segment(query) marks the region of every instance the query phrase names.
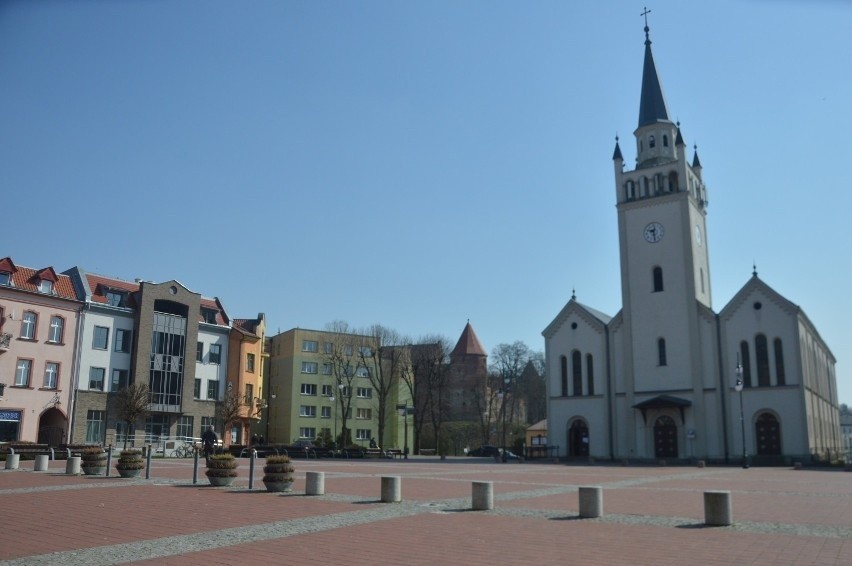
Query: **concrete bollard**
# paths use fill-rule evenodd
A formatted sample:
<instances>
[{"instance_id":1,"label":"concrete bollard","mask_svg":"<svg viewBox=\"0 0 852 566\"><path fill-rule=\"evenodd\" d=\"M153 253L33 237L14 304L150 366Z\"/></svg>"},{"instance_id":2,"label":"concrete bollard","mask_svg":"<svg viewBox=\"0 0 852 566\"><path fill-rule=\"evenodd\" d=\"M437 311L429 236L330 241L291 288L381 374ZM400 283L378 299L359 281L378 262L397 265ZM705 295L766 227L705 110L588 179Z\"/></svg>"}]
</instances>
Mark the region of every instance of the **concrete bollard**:
<instances>
[{"instance_id":1,"label":"concrete bollard","mask_svg":"<svg viewBox=\"0 0 852 566\"><path fill-rule=\"evenodd\" d=\"M595 518L603 516L603 493L601 487L594 486L592 487L579 487L579 513L581 518Z\"/></svg>"},{"instance_id":2,"label":"concrete bollard","mask_svg":"<svg viewBox=\"0 0 852 566\"><path fill-rule=\"evenodd\" d=\"M472 510L490 510L494 508L493 491L493 482L472 482Z\"/></svg>"},{"instance_id":3,"label":"concrete bollard","mask_svg":"<svg viewBox=\"0 0 852 566\"><path fill-rule=\"evenodd\" d=\"M704 491L705 524L709 526L727 526L732 524L732 512L730 491Z\"/></svg>"},{"instance_id":4,"label":"concrete bollard","mask_svg":"<svg viewBox=\"0 0 852 566\"><path fill-rule=\"evenodd\" d=\"M697 465L698 468L704 468L706 467L706 463L705 460L698 460Z\"/></svg>"},{"instance_id":5,"label":"concrete bollard","mask_svg":"<svg viewBox=\"0 0 852 566\"><path fill-rule=\"evenodd\" d=\"M794 469L797 470L801 470L803 469L803 465L802 462L798 462L798 461L794 463Z\"/></svg>"},{"instance_id":6,"label":"concrete bollard","mask_svg":"<svg viewBox=\"0 0 852 566\"><path fill-rule=\"evenodd\" d=\"M306 472L306 495L324 495L324 472Z\"/></svg>"},{"instance_id":7,"label":"concrete bollard","mask_svg":"<svg viewBox=\"0 0 852 566\"><path fill-rule=\"evenodd\" d=\"M11 454L7 454L5 465L5 470L15 470L19 468L20 454L13 454L9 453Z\"/></svg>"},{"instance_id":8,"label":"concrete bollard","mask_svg":"<svg viewBox=\"0 0 852 566\"><path fill-rule=\"evenodd\" d=\"M49 462L49 455L36 455L34 465L34 471L48 471Z\"/></svg>"},{"instance_id":9,"label":"concrete bollard","mask_svg":"<svg viewBox=\"0 0 852 566\"><path fill-rule=\"evenodd\" d=\"M79 475L81 472L81 456L74 456L68 458L66 462L66 475Z\"/></svg>"},{"instance_id":10,"label":"concrete bollard","mask_svg":"<svg viewBox=\"0 0 852 566\"><path fill-rule=\"evenodd\" d=\"M381 501L385 503L396 502L401 502L401 478L398 476L387 476L381 478Z\"/></svg>"}]
</instances>

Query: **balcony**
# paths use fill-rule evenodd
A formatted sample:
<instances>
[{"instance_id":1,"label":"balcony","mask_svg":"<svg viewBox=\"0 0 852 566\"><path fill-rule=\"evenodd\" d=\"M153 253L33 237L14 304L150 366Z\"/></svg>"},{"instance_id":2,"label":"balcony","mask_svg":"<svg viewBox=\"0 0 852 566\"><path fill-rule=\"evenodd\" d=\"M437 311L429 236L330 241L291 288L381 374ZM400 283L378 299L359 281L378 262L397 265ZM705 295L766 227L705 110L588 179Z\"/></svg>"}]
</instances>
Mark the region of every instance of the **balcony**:
<instances>
[{"instance_id":1,"label":"balcony","mask_svg":"<svg viewBox=\"0 0 852 566\"><path fill-rule=\"evenodd\" d=\"M12 333L0 333L0 352L6 352L10 347L12 337Z\"/></svg>"}]
</instances>

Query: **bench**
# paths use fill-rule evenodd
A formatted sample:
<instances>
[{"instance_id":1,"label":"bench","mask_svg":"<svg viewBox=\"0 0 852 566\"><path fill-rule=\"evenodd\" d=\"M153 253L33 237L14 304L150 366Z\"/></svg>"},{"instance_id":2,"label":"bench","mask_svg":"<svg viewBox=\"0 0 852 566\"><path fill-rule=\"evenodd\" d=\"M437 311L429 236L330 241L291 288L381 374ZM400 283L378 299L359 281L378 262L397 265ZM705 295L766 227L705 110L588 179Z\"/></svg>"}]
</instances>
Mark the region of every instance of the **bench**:
<instances>
[{"instance_id":1,"label":"bench","mask_svg":"<svg viewBox=\"0 0 852 566\"><path fill-rule=\"evenodd\" d=\"M436 453L436 449L420 449L419 451L420 455L425 456L434 456Z\"/></svg>"},{"instance_id":2,"label":"bench","mask_svg":"<svg viewBox=\"0 0 852 566\"><path fill-rule=\"evenodd\" d=\"M37 455L52 455L52 451L47 444L23 443L10 443L0 446L0 454L7 455L14 453L20 455L25 459L29 459L27 456L35 457Z\"/></svg>"},{"instance_id":3,"label":"bench","mask_svg":"<svg viewBox=\"0 0 852 566\"><path fill-rule=\"evenodd\" d=\"M365 458L365 453L364 449L358 448L350 448L341 450L342 457L347 458Z\"/></svg>"},{"instance_id":4,"label":"bench","mask_svg":"<svg viewBox=\"0 0 852 566\"><path fill-rule=\"evenodd\" d=\"M364 450L364 458L388 458L386 452L381 449L377 448L369 448Z\"/></svg>"},{"instance_id":5,"label":"bench","mask_svg":"<svg viewBox=\"0 0 852 566\"><path fill-rule=\"evenodd\" d=\"M400 459L404 457L404 454L402 450L398 449L390 449L385 452L387 457L390 458L395 459L400 458Z\"/></svg>"}]
</instances>

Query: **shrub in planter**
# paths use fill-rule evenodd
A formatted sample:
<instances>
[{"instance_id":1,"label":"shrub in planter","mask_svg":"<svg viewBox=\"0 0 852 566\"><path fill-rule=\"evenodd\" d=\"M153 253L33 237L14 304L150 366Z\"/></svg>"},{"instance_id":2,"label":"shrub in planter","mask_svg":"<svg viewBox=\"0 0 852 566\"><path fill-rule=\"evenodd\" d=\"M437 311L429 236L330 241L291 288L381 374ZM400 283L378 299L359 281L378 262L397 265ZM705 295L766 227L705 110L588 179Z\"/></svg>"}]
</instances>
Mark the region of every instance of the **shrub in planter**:
<instances>
[{"instance_id":1,"label":"shrub in planter","mask_svg":"<svg viewBox=\"0 0 852 566\"><path fill-rule=\"evenodd\" d=\"M206 475L211 484L215 486L229 486L239 474L236 470L238 466L238 462L234 456L228 452L224 454L216 454L210 455L207 459L207 466Z\"/></svg>"},{"instance_id":2,"label":"shrub in planter","mask_svg":"<svg viewBox=\"0 0 852 566\"><path fill-rule=\"evenodd\" d=\"M145 466L140 450L136 449L129 449L121 451L118 461L116 465L116 469L121 477L137 477Z\"/></svg>"},{"instance_id":3,"label":"shrub in planter","mask_svg":"<svg viewBox=\"0 0 852 566\"><path fill-rule=\"evenodd\" d=\"M85 475L103 475L106 469L107 455L105 451L99 447L91 447L83 450L81 454L81 468Z\"/></svg>"},{"instance_id":4,"label":"shrub in planter","mask_svg":"<svg viewBox=\"0 0 852 566\"><path fill-rule=\"evenodd\" d=\"M293 474L295 470L288 456L270 456L266 458L266 463L263 468L264 474L262 480L268 491L290 491L294 480Z\"/></svg>"}]
</instances>

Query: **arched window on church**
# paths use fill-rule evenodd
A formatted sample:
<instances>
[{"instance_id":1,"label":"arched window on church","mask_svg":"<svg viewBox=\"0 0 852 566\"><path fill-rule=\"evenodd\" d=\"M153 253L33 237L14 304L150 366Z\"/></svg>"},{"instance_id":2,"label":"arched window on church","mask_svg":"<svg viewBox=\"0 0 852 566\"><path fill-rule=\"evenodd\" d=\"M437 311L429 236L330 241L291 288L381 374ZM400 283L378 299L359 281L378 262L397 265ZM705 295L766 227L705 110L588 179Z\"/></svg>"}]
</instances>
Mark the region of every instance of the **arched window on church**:
<instances>
[{"instance_id":1,"label":"arched window on church","mask_svg":"<svg viewBox=\"0 0 852 566\"><path fill-rule=\"evenodd\" d=\"M701 294L705 293L705 280L703 268L700 268L700 276Z\"/></svg>"},{"instance_id":2,"label":"arched window on church","mask_svg":"<svg viewBox=\"0 0 852 566\"><path fill-rule=\"evenodd\" d=\"M668 174L668 189L670 192L674 192L678 191L678 179L677 172L673 171Z\"/></svg>"},{"instance_id":3,"label":"arched window on church","mask_svg":"<svg viewBox=\"0 0 852 566\"><path fill-rule=\"evenodd\" d=\"M666 347L666 343L664 338L658 338L658 366L666 366L667 364Z\"/></svg>"},{"instance_id":4,"label":"arched window on church","mask_svg":"<svg viewBox=\"0 0 852 566\"><path fill-rule=\"evenodd\" d=\"M594 387L594 369L593 358L592 354L586 354L587 380L587 395L594 395L595 388Z\"/></svg>"},{"instance_id":5,"label":"arched window on church","mask_svg":"<svg viewBox=\"0 0 852 566\"><path fill-rule=\"evenodd\" d=\"M649 179L646 177L642 177L641 184L641 196L644 197L648 197L650 193L649 192Z\"/></svg>"},{"instance_id":6,"label":"arched window on church","mask_svg":"<svg viewBox=\"0 0 852 566\"><path fill-rule=\"evenodd\" d=\"M663 292L663 275L662 268L656 265L653 269L653 292Z\"/></svg>"},{"instance_id":7,"label":"arched window on church","mask_svg":"<svg viewBox=\"0 0 852 566\"><path fill-rule=\"evenodd\" d=\"M572 366L573 396L582 396L582 369L581 365L582 359L580 352L576 350L572 353Z\"/></svg>"},{"instance_id":8,"label":"arched window on church","mask_svg":"<svg viewBox=\"0 0 852 566\"><path fill-rule=\"evenodd\" d=\"M757 368L757 379L759 387L767 387L771 385L770 380L768 345L766 337L764 334L758 334L755 339L755 344Z\"/></svg>"},{"instance_id":9,"label":"arched window on church","mask_svg":"<svg viewBox=\"0 0 852 566\"><path fill-rule=\"evenodd\" d=\"M561 394L564 398L568 396L568 378L567 361L567 357L563 355L560 357L561 381Z\"/></svg>"},{"instance_id":10,"label":"arched window on church","mask_svg":"<svg viewBox=\"0 0 852 566\"><path fill-rule=\"evenodd\" d=\"M626 183L626 200L636 200L636 183L632 180L628 180Z\"/></svg>"},{"instance_id":11,"label":"arched window on church","mask_svg":"<svg viewBox=\"0 0 852 566\"><path fill-rule=\"evenodd\" d=\"M664 147L668 147L669 145L667 134L666 136L664 133L663 138L663 145Z\"/></svg>"},{"instance_id":12,"label":"arched window on church","mask_svg":"<svg viewBox=\"0 0 852 566\"><path fill-rule=\"evenodd\" d=\"M741 362L743 370L743 381L744 387L752 387L751 376L751 369L748 342L742 341L740 345Z\"/></svg>"},{"instance_id":13,"label":"arched window on church","mask_svg":"<svg viewBox=\"0 0 852 566\"><path fill-rule=\"evenodd\" d=\"M654 148L655 146L655 137L654 135L650 135L648 139L649 141L649 148Z\"/></svg>"},{"instance_id":14,"label":"arched window on church","mask_svg":"<svg viewBox=\"0 0 852 566\"><path fill-rule=\"evenodd\" d=\"M774 350L776 373L776 385L785 385L786 383L782 342L781 338L774 338Z\"/></svg>"}]
</instances>

